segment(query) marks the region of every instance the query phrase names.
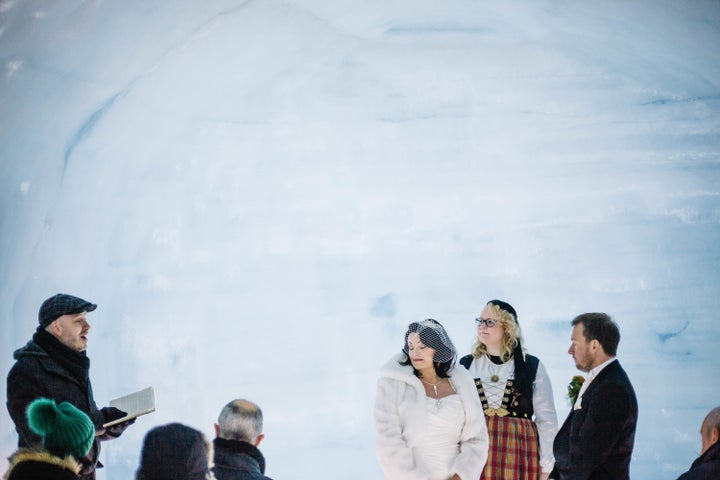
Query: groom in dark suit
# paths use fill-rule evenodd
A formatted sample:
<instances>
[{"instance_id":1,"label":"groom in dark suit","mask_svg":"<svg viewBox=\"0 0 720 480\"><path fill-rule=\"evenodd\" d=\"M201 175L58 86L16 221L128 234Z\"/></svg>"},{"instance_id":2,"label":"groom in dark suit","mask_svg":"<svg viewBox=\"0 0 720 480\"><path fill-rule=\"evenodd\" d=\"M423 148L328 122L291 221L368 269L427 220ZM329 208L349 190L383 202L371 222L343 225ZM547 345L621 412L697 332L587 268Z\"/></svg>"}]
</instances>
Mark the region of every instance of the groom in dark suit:
<instances>
[{"instance_id":1,"label":"groom in dark suit","mask_svg":"<svg viewBox=\"0 0 720 480\"><path fill-rule=\"evenodd\" d=\"M558 480L629 480L629 467L634 441L638 412L636 396L629 378L615 357L620 338L619 328L606 313L585 313L572 320L573 329L568 353L573 356L577 368L587 373L587 377L569 414L554 441L555 467L548 478Z\"/></svg>"}]
</instances>

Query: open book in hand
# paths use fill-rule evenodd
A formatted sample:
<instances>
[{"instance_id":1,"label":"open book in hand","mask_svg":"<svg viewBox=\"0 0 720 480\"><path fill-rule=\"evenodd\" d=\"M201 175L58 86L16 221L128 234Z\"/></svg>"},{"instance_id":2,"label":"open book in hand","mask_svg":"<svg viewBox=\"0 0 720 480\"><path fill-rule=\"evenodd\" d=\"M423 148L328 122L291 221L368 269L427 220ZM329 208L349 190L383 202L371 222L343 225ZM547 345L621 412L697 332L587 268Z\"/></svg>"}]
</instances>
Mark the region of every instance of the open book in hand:
<instances>
[{"instance_id":1,"label":"open book in hand","mask_svg":"<svg viewBox=\"0 0 720 480\"><path fill-rule=\"evenodd\" d=\"M153 387L149 387L139 391L110 401L109 406L117 408L128 413L123 417L103 424L104 428L133 419L139 416L147 414L155 411L155 403Z\"/></svg>"}]
</instances>

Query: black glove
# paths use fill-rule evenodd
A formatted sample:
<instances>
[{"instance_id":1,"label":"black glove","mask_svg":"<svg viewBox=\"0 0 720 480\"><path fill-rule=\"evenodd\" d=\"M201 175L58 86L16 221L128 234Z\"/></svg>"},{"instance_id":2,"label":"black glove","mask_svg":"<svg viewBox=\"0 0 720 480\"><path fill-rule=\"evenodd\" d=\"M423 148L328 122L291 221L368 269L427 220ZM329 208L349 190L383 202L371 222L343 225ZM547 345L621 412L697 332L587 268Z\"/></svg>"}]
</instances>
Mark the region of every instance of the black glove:
<instances>
[{"instance_id":1,"label":"black glove","mask_svg":"<svg viewBox=\"0 0 720 480\"><path fill-rule=\"evenodd\" d=\"M100 411L102 412L104 419L104 423L108 423L119 419L125 417L127 413L115 407L103 407Z\"/></svg>"},{"instance_id":2,"label":"black glove","mask_svg":"<svg viewBox=\"0 0 720 480\"><path fill-rule=\"evenodd\" d=\"M119 437L124 431L127 428L135 422L136 418L131 419L105 428L105 432L98 437L100 441L110 440ZM106 423L125 417L127 413L114 407L103 407L101 410Z\"/></svg>"}]
</instances>

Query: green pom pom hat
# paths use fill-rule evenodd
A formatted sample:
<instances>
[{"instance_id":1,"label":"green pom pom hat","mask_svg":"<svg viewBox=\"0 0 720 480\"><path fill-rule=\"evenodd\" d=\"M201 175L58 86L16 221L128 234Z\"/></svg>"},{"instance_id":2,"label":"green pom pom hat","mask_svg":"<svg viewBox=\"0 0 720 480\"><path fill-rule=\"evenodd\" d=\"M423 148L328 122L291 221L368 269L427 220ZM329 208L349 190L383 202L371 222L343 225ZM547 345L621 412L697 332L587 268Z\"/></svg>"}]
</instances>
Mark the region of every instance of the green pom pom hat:
<instances>
[{"instance_id":1,"label":"green pom pom hat","mask_svg":"<svg viewBox=\"0 0 720 480\"><path fill-rule=\"evenodd\" d=\"M63 402L58 405L52 399L40 398L33 401L27 408L27 416L29 425L32 431L43 437L43 448L49 452L62 458L71 455L77 460L83 459L91 448L95 435L95 429L93 423L87 415L68 402Z\"/></svg>"}]
</instances>

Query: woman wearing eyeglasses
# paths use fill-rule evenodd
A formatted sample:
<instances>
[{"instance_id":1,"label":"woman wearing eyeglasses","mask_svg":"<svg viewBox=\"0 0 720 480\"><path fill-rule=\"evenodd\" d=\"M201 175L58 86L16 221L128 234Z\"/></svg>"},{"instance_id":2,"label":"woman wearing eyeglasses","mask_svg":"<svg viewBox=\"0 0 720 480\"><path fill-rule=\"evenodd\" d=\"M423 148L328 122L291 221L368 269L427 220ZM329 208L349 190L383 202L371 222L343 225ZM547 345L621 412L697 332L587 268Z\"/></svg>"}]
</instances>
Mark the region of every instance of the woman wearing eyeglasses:
<instances>
[{"instance_id":1,"label":"woman wearing eyeglasses","mask_svg":"<svg viewBox=\"0 0 720 480\"><path fill-rule=\"evenodd\" d=\"M486 304L479 317L474 320L477 326L477 337L471 354L461 358L460 363L467 368L474 379L484 412L489 434L489 448L487 461L480 480L547 480L554 464L553 441L558 429L551 384L547 373L537 357L525 353L522 343L522 336L515 309L509 304L500 300L492 300Z\"/></svg>"},{"instance_id":2,"label":"woman wearing eyeglasses","mask_svg":"<svg viewBox=\"0 0 720 480\"><path fill-rule=\"evenodd\" d=\"M386 480L477 480L481 473L487 456L488 438L482 410L472 379L464 368L456 366L456 351L445 330L437 320L428 319L408 325L402 351L392 357L382 370L378 381L375 408L375 422L378 457Z\"/></svg>"}]
</instances>

